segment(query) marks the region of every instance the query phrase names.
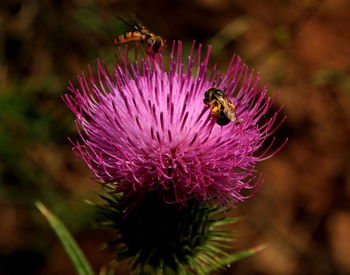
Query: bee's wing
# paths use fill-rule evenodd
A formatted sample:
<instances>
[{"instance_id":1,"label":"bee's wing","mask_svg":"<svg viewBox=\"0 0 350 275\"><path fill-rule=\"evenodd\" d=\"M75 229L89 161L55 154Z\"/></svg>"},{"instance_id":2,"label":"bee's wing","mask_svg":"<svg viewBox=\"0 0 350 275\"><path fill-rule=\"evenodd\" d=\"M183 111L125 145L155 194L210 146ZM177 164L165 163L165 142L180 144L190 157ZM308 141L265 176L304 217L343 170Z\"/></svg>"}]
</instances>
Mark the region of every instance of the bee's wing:
<instances>
[{"instance_id":1,"label":"bee's wing","mask_svg":"<svg viewBox=\"0 0 350 275\"><path fill-rule=\"evenodd\" d=\"M135 15L133 14L131 19L127 19L129 20L127 21L123 18L117 15L116 16L117 18L131 28L137 31L139 31L145 28L139 21L140 20L137 20Z\"/></svg>"},{"instance_id":2,"label":"bee's wing","mask_svg":"<svg viewBox=\"0 0 350 275\"><path fill-rule=\"evenodd\" d=\"M225 98L221 98L220 100L219 98L219 102L223 105L224 109L223 111L224 113L230 121L234 121L233 122L237 120L235 111L235 107L234 105L229 99Z\"/></svg>"},{"instance_id":3,"label":"bee's wing","mask_svg":"<svg viewBox=\"0 0 350 275\"><path fill-rule=\"evenodd\" d=\"M132 15L132 19L134 26L134 28L138 30L139 31L143 29L147 29L146 28L142 22L140 20L138 16L134 13Z\"/></svg>"}]
</instances>

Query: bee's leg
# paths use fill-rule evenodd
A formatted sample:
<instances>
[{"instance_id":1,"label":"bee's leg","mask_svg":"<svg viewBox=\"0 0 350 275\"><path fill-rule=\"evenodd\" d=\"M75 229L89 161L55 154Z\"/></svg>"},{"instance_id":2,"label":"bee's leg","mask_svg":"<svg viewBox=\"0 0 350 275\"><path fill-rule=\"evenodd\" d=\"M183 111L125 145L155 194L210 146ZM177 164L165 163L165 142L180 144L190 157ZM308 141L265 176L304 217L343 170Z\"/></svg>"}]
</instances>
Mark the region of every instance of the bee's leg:
<instances>
[{"instance_id":1,"label":"bee's leg","mask_svg":"<svg viewBox=\"0 0 350 275\"><path fill-rule=\"evenodd\" d=\"M217 106L214 106L212 109L211 116L213 119L217 119L219 115L219 110L221 109Z\"/></svg>"},{"instance_id":2,"label":"bee's leg","mask_svg":"<svg viewBox=\"0 0 350 275\"><path fill-rule=\"evenodd\" d=\"M235 124L239 125L240 124L244 121L242 120L244 119L240 118L235 120Z\"/></svg>"},{"instance_id":3,"label":"bee's leg","mask_svg":"<svg viewBox=\"0 0 350 275\"><path fill-rule=\"evenodd\" d=\"M214 119L218 118L220 110L220 104L215 100L214 100L209 103L209 104L211 111L211 118Z\"/></svg>"},{"instance_id":4,"label":"bee's leg","mask_svg":"<svg viewBox=\"0 0 350 275\"><path fill-rule=\"evenodd\" d=\"M146 49L145 46L142 46L144 58L147 58L148 54Z\"/></svg>"},{"instance_id":5,"label":"bee's leg","mask_svg":"<svg viewBox=\"0 0 350 275\"><path fill-rule=\"evenodd\" d=\"M144 57L146 58L150 56L151 57L153 57L153 53L152 52L145 43L139 43L140 46L141 44L143 51Z\"/></svg>"}]
</instances>

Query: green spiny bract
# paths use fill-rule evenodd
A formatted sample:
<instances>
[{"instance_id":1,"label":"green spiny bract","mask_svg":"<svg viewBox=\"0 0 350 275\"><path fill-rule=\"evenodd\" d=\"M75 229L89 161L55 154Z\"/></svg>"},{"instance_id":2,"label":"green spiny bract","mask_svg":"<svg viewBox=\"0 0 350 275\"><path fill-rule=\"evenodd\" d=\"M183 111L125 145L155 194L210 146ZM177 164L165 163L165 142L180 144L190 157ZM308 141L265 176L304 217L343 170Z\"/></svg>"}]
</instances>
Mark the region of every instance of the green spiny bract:
<instances>
[{"instance_id":1,"label":"green spiny bract","mask_svg":"<svg viewBox=\"0 0 350 275\"><path fill-rule=\"evenodd\" d=\"M224 250L232 240L233 232L222 227L235 221L227 216L226 212L218 207L213 207L204 202L200 203L196 200L191 200L187 207L180 207L175 204L166 204L158 199L157 192L145 194L141 202L126 211L124 207L136 198L123 199L120 194L102 197L106 203L98 207L98 224L103 228L116 230L117 237L108 244L116 246L116 257L118 261L129 259L130 266L136 273L145 274L149 272L153 274L161 273L168 274L205 274L215 266L220 267L219 260L227 255Z\"/></svg>"}]
</instances>

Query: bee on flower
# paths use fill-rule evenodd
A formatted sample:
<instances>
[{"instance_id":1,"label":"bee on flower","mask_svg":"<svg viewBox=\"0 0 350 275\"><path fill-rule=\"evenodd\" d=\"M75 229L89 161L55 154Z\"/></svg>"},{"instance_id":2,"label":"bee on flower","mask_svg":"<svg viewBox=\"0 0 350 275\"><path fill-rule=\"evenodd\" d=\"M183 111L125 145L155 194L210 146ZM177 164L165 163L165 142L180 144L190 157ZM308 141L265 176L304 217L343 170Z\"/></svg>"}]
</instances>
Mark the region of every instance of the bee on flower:
<instances>
[{"instance_id":1,"label":"bee on flower","mask_svg":"<svg viewBox=\"0 0 350 275\"><path fill-rule=\"evenodd\" d=\"M226 95L222 90L215 88L209 88L205 93L205 97L203 102L210 107L211 111L211 116L216 122L218 124L222 126L226 125L231 122L235 122L237 124L243 121L237 118L235 111L235 107L231 100L228 99Z\"/></svg>"}]
</instances>

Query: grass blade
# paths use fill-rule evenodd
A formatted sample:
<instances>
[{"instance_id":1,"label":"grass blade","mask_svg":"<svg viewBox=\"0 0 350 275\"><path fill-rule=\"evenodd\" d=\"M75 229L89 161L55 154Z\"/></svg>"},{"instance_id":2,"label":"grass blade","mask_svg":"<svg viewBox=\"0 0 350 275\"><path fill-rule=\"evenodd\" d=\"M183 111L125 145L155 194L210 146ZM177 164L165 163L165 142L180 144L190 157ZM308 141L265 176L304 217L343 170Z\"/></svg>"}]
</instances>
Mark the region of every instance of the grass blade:
<instances>
[{"instance_id":1,"label":"grass blade","mask_svg":"<svg viewBox=\"0 0 350 275\"><path fill-rule=\"evenodd\" d=\"M40 202L38 200L35 204L39 210L45 217L55 232L62 244L66 252L70 258L76 270L79 275L93 275L94 273L92 269L87 260L74 239L63 223L46 208L47 207Z\"/></svg>"}]
</instances>

